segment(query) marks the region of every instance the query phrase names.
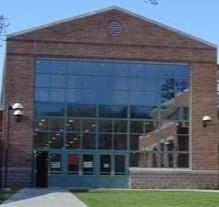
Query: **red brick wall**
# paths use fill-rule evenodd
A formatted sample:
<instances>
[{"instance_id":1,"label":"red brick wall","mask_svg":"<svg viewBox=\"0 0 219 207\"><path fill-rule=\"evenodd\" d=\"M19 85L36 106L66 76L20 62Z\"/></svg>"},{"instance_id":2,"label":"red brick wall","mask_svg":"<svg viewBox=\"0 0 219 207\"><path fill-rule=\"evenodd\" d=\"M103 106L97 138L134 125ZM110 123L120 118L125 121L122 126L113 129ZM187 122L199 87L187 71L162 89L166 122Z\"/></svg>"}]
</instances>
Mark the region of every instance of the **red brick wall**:
<instances>
[{"instance_id":1,"label":"red brick wall","mask_svg":"<svg viewBox=\"0 0 219 207\"><path fill-rule=\"evenodd\" d=\"M31 177L30 173L31 163L29 160L32 149L32 133L31 126L33 119L33 98L34 60L38 57L67 58L82 58L95 59L143 61L189 63L191 69L192 93L191 104L192 126L191 139L192 147L191 166L192 170L199 170L199 174L204 170L210 170L209 173L215 174L218 169L218 123L216 101L216 49L204 44L182 36L153 24L144 21L115 10L112 10L107 12L80 19L75 20L32 32L8 38L7 43L6 77L5 98L5 105L16 102L17 101L23 103L25 116L23 121L18 123L13 118L10 130L10 148L9 165L13 179L11 179L11 185L20 183L21 185L25 185L18 176L25 175L30 184ZM122 32L120 37L112 37L108 35L106 30L107 24L111 19L116 19L120 21L122 25ZM203 128L201 119L203 115L208 115L212 117L212 121L208 127ZM3 137L5 138L6 131L5 116L4 117ZM16 169L21 170L18 172L23 172L16 177ZM217 180L214 176L214 181L216 184Z\"/></svg>"}]
</instances>

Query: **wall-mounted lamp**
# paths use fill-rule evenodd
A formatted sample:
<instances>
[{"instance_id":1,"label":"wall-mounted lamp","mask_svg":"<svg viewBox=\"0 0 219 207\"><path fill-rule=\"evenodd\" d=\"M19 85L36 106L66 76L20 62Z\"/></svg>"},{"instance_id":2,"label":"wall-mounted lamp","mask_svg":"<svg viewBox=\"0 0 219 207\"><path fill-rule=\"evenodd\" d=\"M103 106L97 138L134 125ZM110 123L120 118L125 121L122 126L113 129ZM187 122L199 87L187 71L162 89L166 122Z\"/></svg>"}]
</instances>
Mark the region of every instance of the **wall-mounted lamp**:
<instances>
[{"instance_id":1,"label":"wall-mounted lamp","mask_svg":"<svg viewBox=\"0 0 219 207\"><path fill-rule=\"evenodd\" d=\"M23 115L24 115L23 110L23 105L20 103L16 103L11 106L11 110L13 110L13 114L16 118L16 121L19 122L20 122Z\"/></svg>"},{"instance_id":2,"label":"wall-mounted lamp","mask_svg":"<svg viewBox=\"0 0 219 207\"><path fill-rule=\"evenodd\" d=\"M6 111L6 116L7 128L6 132L5 149L5 158L4 163L5 167L4 178L4 187L7 187L8 185L8 157L9 153L10 135L10 112L13 112L13 114L16 118L16 121L19 122L20 122L22 117L23 117L23 105L20 103L15 103L11 105L9 105L7 106Z\"/></svg>"},{"instance_id":3,"label":"wall-mounted lamp","mask_svg":"<svg viewBox=\"0 0 219 207\"><path fill-rule=\"evenodd\" d=\"M203 127L207 127L207 126L209 123L210 121L211 123L212 119L210 116L203 116L202 119Z\"/></svg>"}]
</instances>

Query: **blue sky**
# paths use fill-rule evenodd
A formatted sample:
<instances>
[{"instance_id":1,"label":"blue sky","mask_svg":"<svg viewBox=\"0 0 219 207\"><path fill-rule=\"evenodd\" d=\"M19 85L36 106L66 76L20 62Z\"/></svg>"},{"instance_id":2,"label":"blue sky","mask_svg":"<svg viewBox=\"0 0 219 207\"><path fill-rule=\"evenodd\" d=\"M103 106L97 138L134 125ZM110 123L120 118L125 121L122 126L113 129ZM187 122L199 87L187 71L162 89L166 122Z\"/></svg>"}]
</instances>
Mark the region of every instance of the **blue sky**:
<instances>
[{"instance_id":1,"label":"blue sky","mask_svg":"<svg viewBox=\"0 0 219 207\"><path fill-rule=\"evenodd\" d=\"M9 34L36 26L41 25L62 19L85 13L91 11L96 10L110 6L115 5L122 7L151 19L155 20L196 36L216 44L219 45L219 11L218 13L219 4L218 0L205 1L197 0L159 0L159 6L153 6L149 4L145 4L143 0L68 0L39 0L35 1L27 0L21 0L17 1L13 0L3 0L0 5L0 13L7 17L10 24L8 31ZM4 44L0 49L0 80L1 80L5 51Z\"/></svg>"}]
</instances>

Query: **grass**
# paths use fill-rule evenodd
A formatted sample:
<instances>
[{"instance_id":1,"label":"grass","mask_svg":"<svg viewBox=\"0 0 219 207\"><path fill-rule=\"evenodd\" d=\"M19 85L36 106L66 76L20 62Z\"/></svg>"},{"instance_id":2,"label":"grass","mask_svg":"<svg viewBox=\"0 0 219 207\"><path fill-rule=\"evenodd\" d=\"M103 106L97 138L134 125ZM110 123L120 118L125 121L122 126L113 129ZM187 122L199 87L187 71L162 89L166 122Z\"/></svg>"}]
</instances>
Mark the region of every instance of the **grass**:
<instances>
[{"instance_id":1,"label":"grass","mask_svg":"<svg viewBox=\"0 0 219 207\"><path fill-rule=\"evenodd\" d=\"M85 192L76 192L75 195L84 202L90 207L219 207L219 192L194 192L160 191L145 191L141 190L137 191L132 190L128 191L116 190L93 190Z\"/></svg>"},{"instance_id":2,"label":"grass","mask_svg":"<svg viewBox=\"0 0 219 207\"><path fill-rule=\"evenodd\" d=\"M4 189L4 191L0 189L0 204L4 201L11 197L16 191L16 190L5 191Z\"/></svg>"}]
</instances>

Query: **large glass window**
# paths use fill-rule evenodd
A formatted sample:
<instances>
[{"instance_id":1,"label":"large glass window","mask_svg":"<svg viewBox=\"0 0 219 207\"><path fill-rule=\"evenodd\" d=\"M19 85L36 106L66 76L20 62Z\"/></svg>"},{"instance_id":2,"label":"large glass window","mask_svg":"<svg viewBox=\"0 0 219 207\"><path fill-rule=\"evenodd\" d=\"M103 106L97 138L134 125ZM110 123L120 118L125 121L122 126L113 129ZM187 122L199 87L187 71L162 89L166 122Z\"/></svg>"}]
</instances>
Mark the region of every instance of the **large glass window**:
<instances>
[{"instance_id":1,"label":"large glass window","mask_svg":"<svg viewBox=\"0 0 219 207\"><path fill-rule=\"evenodd\" d=\"M78 173L78 156L84 163L81 170L85 175L93 172L93 162L96 151L102 153L100 170L104 175L112 171L110 156L115 152L122 155L116 157L115 166L115 171L122 174L125 170L126 157L130 157L129 162L129 167L168 168L189 168L189 156L190 144L189 130L190 110L189 106L190 92L189 84L190 74L188 64L168 64L121 62L76 60L64 60L44 59L38 58L36 62L35 71L35 101L34 105L35 119L33 124L35 149L46 150L61 150L66 149L70 153L68 159L68 173Z\"/></svg>"}]
</instances>

